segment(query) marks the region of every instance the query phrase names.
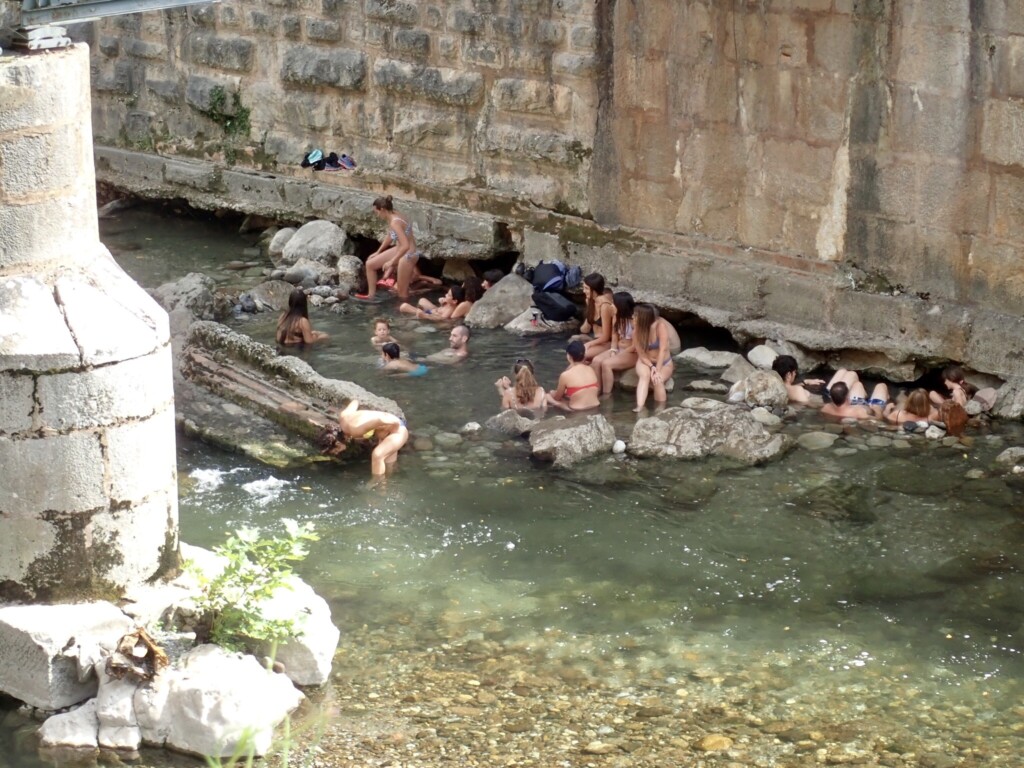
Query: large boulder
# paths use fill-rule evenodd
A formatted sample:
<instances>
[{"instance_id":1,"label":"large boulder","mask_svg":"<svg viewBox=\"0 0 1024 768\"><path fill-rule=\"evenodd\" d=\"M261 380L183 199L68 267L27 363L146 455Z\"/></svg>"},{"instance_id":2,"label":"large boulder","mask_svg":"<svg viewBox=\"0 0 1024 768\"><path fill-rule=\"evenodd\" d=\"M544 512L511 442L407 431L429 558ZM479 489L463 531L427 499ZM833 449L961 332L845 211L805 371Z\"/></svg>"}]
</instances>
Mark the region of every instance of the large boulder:
<instances>
[{"instance_id":1,"label":"large boulder","mask_svg":"<svg viewBox=\"0 0 1024 768\"><path fill-rule=\"evenodd\" d=\"M320 285L328 285L335 281L336 273L335 269L320 262L302 257L286 269L282 279L288 283L306 288L310 288Z\"/></svg>"},{"instance_id":2,"label":"large boulder","mask_svg":"<svg viewBox=\"0 0 1024 768\"><path fill-rule=\"evenodd\" d=\"M329 267L335 266L340 256L346 252L347 236L344 230L332 222L321 220L316 220L303 225L288 240L284 247L280 260L282 265L291 265L302 259L317 262Z\"/></svg>"},{"instance_id":3,"label":"large boulder","mask_svg":"<svg viewBox=\"0 0 1024 768\"><path fill-rule=\"evenodd\" d=\"M269 620L292 620L298 631L297 636L278 645L275 660L284 665L284 674L297 685L308 686L320 686L330 678L333 657L341 634L332 620L330 609L326 601L314 592L310 586L294 575L268 599L259 603L262 616ZM272 649L267 648L265 652L270 653Z\"/></svg>"},{"instance_id":4,"label":"large boulder","mask_svg":"<svg viewBox=\"0 0 1024 768\"><path fill-rule=\"evenodd\" d=\"M580 321L574 318L563 322L550 321L545 319L539 309L532 307L526 310L505 325L505 330L520 336L525 336L549 334L563 334L572 333L579 329Z\"/></svg>"},{"instance_id":5,"label":"large boulder","mask_svg":"<svg viewBox=\"0 0 1024 768\"><path fill-rule=\"evenodd\" d=\"M774 370L759 370L750 374L733 385L729 392L729 401L735 403L744 403L752 407L762 407L770 409L778 409L785 408L788 403L788 394L784 381Z\"/></svg>"},{"instance_id":6,"label":"large boulder","mask_svg":"<svg viewBox=\"0 0 1024 768\"><path fill-rule=\"evenodd\" d=\"M529 439L533 458L552 462L554 467L562 468L571 466L593 456L610 452L615 441L614 429L608 420L597 414L587 416L557 417L543 422L532 429Z\"/></svg>"},{"instance_id":7,"label":"large boulder","mask_svg":"<svg viewBox=\"0 0 1024 768\"><path fill-rule=\"evenodd\" d=\"M47 748L95 749L99 746L98 737L97 701L92 699L76 709L49 717L39 729L40 747Z\"/></svg>"},{"instance_id":8,"label":"large boulder","mask_svg":"<svg viewBox=\"0 0 1024 768\"><path fill-rule=\"evenodd\" d=\"M344 290L347 293L357 286L360 276L364 274L365 266L363 262L355 256L350 254L343 254L338 258L337 267L337 275L339 288Z\"/></svg>"},{"instance_id":9,"label":"large boulder","mask_svg":"<svg viewBox=\"0 0 1024 768\"><path fill-rule=\"evenodd\" d=\"M231 313L231 302L216 290L216 283L211 277L198 273L190 273L180 279L163 284L152 292L154 297L166 311L171 312L178 309L185 309L194 319L211 320L221 320Z\"/></svg>"},{"instance_id":10,"label":"large boulder","mask_svg":"<svg viewBox=\"0 0 1024 768\"><path fill-rule=\"evenodd\" d=\"M271 239L268 248L268 255L275 266L280 266L283 262L283 256L284 250L287 244L297 231L294 227L288 227L278 230Z\"/></svg>"},{"instance_id":11,"label":"large boulder","mask_svg":"<svg viewBox=\"0 0 1024 768\"><path fill-rule=\"evenodd\" d=\"M268 280L256 286L247 292L255 304L257 312L269 310L281 312L287 309L290 294L295 286L288 282L281 280Z\"/></svg>"},{"instance_id":12,"label":"large boulder","mask_svg":"<svg viewBox=\"0 0 1024 768\"><path fill-rule=\"evenodd\" d=\"M1010 419L1020 419L1024 414L1024 383L1017 381L1009 381L999 388L993 407L990 412L994 417Z\"/></svg>"},{"instance_id":13,"label":"large boulder","mask_svg":"<svg viewBox=\"0 0 1024 768\"><path fill-rule=\"evenodd\" d=\"M92 659L98 657L100 648L113 649L122 636L132 629L133 623L117 606L104 602L57 605L12 605L0 607L0 691L40 709L54 710L74 705L95 695L98 684L92 672Z\"/></svg>"},{"instance_id":14,"label":"large boulder","mask_svg":"<svg viewBox=\"0 0 1024 768\"><path fill-rule=\"evenodd\" d=\"M712 455L730 458L745 464L757 464L779 456L791 446L789 438L769 431L744 408L704 398L688 398L678 407L669 408L651 417L638 420L635 425L627 448L632 455L694 459Z\"/></svg>"},{"instance_id":15,"label":"large boulder","mask_svg":"<svg viewBox=\"0 0 1024 768\"><path fill-rule=\"evenodd\" d=\"M704 368L727 368L732 365L742 356L737 353L724 351L712 351L702 346L683 350L678 356L678 358Z\"/></svg>"},{"instance_id":16,"label":"large boulder","mask_svg":"<svg viewBox=\"0 0 1024 768\"><path fill-rule=\"evenodd\" d=\"M144 742L204 757L229 757L243 743L253 749L257 755L265 754L271 746L274 728L299 705L304 697L286 676L267 670L252 656L232 653L214 645L201 645L187 652L177 661L157 674L152 681L139 687L134 695L134 709Z\"/></svg>"},{"instance_id":17,"label":"large boulder","mask_svg":"<svg viewBox=\"0 0 1024 768\"><path fill-rule=\"evenodd\" d=\"M746 356L748 361L757 368L764 370L770 370L774 361L778 355L776 351L766 344L762 344L756 346L749 351Z\"/></svg>"},{"instance_id":18,"label":"large boulder","mask_svg":"<svg viewBox=\"0 0 1024 768\"><path fill-rule=\"evenodd\" d=\"M511 274L506 276L488 290L481 299L475 302L466 318L466 325L477 328L497 328L505 325L524 313L529 311L532 305L532 294L534 289L531 283L517 275Z\"/></svg>"}]
</instances>

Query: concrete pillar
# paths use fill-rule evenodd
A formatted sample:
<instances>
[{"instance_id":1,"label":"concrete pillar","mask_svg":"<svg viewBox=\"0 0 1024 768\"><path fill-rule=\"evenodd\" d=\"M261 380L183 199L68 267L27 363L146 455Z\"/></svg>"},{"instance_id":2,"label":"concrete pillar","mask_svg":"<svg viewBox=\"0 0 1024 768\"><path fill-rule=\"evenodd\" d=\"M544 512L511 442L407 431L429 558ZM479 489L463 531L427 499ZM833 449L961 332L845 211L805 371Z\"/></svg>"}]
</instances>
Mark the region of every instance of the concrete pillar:
<instances>
[{"instance_id":1,"label":"concrete pillar","mask_svg":"<svg viewBox=\"0 0 1024 768\"><path fill-rule=\"evenodd\" d=\"M129 585L149 579L176 563L178 529L171 359L167 314L118 267L99 240L95 197L87 46L80 45L44 54L0 56L0 599L45 601L117 596Z\"/></svg>"}]
</instances>

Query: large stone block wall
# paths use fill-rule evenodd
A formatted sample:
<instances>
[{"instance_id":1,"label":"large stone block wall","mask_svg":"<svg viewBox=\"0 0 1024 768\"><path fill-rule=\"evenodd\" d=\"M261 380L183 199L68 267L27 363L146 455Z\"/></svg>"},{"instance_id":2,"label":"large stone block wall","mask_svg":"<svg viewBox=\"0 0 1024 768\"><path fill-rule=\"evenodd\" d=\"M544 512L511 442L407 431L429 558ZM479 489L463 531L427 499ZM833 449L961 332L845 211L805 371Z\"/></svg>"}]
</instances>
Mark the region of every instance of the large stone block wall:
<instances>
[{"instance_id":1,"label":"large stone block wall","mask_svg":"<svg viewBox=\"0 0 1024 768\"><path fill-rule=\"evenodd\" d=\"M186 197L200 204L335 218L352 231L374 236L376 222L354 209L383 191L404 199L432 256L478 255L481 248L520 250L529 260L562 257L606 273L644 297L687 310L744 335L778 332L821 350L867 346L898 360L967 360L1000 376L1024 376L1016 330L993 336L992 329L1018 329L1024 309L1024 283L1019 268L1024 250L1024 6L1016 0L775 0L768 2L565 0L262 0L225 3L219 5L111 20L92 28L96 125L104 149L102 178L145 194ZM358 174L313 175L296 164L312 146L353 153L362 166ZM451 213L479 223L468 240L430 230ZM118 156L114 147L163 155L152 162ZM896 323L905 313L935 321Z\"/></svg>"},{"instance_id":2,"label":"large stone block wall","mask_svg":"<svg viewBox=\"0 0 1024 768\"><path fill-rule=\"evenodd\" d=\"M523 196L544 207L584 210L595 122L596 89L592 76L595 61L592 4L576 0L463 0L459 2L414 2L410 0L228 0L220 4L168 12L115 18L83 30L94 49L94 131L98 141L199 157L219 158L275 169L294 169L312 147L352 154L378 177L435 186L467 184Z\"/></svg>"},{"instance_id":3,"label":"large stone block wall","mask_svg":"<svg viewBox=\"0 0 1024 768\"><path fill-rule=\"evenodd\" d=\"M177 493L171 357L167 314L117 266L98 238L90 117L88 51L82 46L41 56L6 56L0 59L0 286L0 601L76 599L92 595L114 597L127 586L147 580L177 563Z\"/></svg>"}]
</instances>

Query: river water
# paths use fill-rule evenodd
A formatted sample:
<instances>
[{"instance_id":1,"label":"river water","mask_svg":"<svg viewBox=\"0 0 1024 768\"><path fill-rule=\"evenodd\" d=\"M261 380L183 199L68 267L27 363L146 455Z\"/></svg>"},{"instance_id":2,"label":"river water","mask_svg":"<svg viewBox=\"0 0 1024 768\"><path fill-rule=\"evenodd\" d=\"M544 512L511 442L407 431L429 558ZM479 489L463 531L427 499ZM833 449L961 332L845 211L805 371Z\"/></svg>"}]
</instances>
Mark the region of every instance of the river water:
<instances>
[{"instance_id":1,"label":"river water","mask_svg":"<svg viewBox=\"0 0 1024 768\"><path fill-rule=\"evenodd\" d=\"M922 438L886 440L866 429L854 429L828 450L797 450L764 467L741 468L718 462L661 462L609 456L568 472L532 464L522 444L484 433L458 438L462 425L492 416L498 402L492 385L516 357L532 357L544 384L552 384L563 364L562 339L522 341L500 331L475 333L469 362L412 379L380 376L369 340L374 315L389 315L402 348L424 355L445 347L447 335L400 318L393 303L372 307L349 304L344 314L312 309L312 325L331 334L330 342L299 354L324 375L350 379L401 403L421 450L404 450L394 476L374 485L363 462L280 471L179 437L181 539L211 547L240 525L272 527L283 517L313 521L321 537L301 572L330 603L343 638L337 667L350 682L365 668L384 670L397 664L438 666L439 647L464 656L475 642L489 658L524 657L510 677L527 680L531 667L575 670L562 683L599 685L619 707L656 697L678 716L726 712L726 720L697 730L731 733L734 765L786 765L844 762L922 765L1020 765L1024 585L1020 507L1023 487L995 473L993 459L1005 447L1024 443L1020 427L1003 424L973 435L972 445L945 446ZM212 222L135 210L103 223L104 238L127 271L148 287L198 268L230 285L256 282L255 274L222 269L227 261L253 259L234 222ZM576 725L577 742L624 737L625 724L593 714L593 729ZM624 394L604 406L623 437L634 419ZM271 344L275 318L264 315L232 323ZM578 744L561 764L540 747L532 765L578 764ZM812 728L800 738L778 739L777 733L792 725ZM710 372L684 368L676 381L708 377ZM651 765L680 765L665 751ZM350 701L340 682L332 697ZM342 711L365 712L366 699ZM627 754L619 764L648 764ZM801 429L821 418L807 413Z\"/></svg>"}]
</instances>

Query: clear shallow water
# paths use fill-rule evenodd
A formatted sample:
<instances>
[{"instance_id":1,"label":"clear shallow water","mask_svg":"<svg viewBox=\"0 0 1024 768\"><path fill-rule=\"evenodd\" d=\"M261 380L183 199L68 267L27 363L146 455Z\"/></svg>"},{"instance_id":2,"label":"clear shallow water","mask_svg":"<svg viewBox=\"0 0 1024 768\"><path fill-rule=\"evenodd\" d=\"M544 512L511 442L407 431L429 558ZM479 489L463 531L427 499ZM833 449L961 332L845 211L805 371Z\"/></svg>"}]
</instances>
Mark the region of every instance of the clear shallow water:
<instances>
[{"instance_id":1,"label":"clear shallow water","mask_svg":"<svg viewBox=\"0 0 1024 768\"><path fill-rule=\"evenodd\" d=\"M450 448L402 452L397 474L373 485L365 462L277 471L187 440L179 440L181 536L190 543L211 547L241 525L273 526L282 516L314 521L321 538L303 568L304 576L330 601L338 626L376 628L426 649L440 640L479 637L565 659L625 688L639 681L711 680L703 694L712 702L723 688L740 687L759 716L868 721L867 729L899 724L940 748L968 726L978 739L1015 745L1022 690L1024 526L1019 516L1022 488L997 477L966 480L968 469L992 470L994 456L1005 446L1024 443L1019 426L1001 425L966 449L915 439L907 449L868 449L861 431L835 444L856 452L798 450L763 468L738 468L717 462L660 462L608 457L565 473L532 464L522 444L483 433ZM520 340L499 332L476 332L467 364L433 369L422 379L381 377L369 340L372 317L398 314L394 303L373 307L352 305L344 315L313 309L313 325L332 334L330 343L298 353L324 375L351 379L401 403L415 436L433 438L494 414L497 401L492 384L517 356L534 358L543 384L552 384L563 366L562 339ZM145 230L152 240L123 265L147 287L194 268L237 258L246 244L229 229L199 229L209 248L197 249L194 226L134 212L121 215L119 232ZM446 346L447 331L421 335L418 323L398 318L393 331L405 349L424 355ZM633 421L628 396L619 395L604 408L624 437ZM271 342L275 317L261 316L235 323L258 339ZM860 522L830 522L814 517L834 510L853 511ZM677 381L706 376L694 370L677 372ZM104 230L116 253L118 234Z\"/></svg>"}]
</instances>

